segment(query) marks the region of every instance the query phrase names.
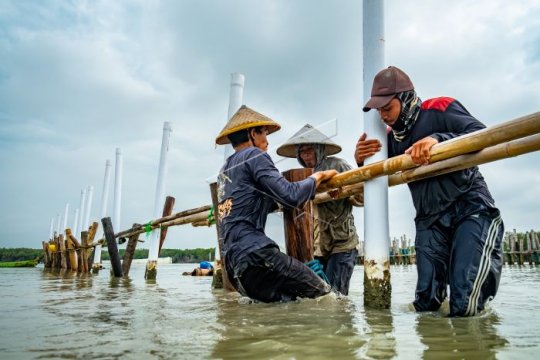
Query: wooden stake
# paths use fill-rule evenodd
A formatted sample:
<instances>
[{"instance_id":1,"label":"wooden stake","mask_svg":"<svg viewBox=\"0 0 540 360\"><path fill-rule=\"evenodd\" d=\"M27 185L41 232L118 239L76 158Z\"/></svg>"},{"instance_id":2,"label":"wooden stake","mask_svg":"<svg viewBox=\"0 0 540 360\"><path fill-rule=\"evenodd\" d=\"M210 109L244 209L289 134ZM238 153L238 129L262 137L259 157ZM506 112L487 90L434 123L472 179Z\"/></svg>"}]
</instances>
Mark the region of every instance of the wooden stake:
<instances>
[{"instance_id":1,"label":"wooden stake","mask_svg":"<svg viewBox=\"0 0 540 360\"><path fill-rule=\"evenodd\" d=\"M218 248L220 256L220 260L216 260L214 266L214 273L218 275L220 271L222 275L222 284L224 289L231 291L237 291L232 285L229 279L225 266L225 258L223 250L223 238L221 234L221 228L219 224L219 220L217 215L218 211L217 184L216 182L210 184L210 190L213 207L216 221L216 229L218 241ZM216 289L221 284L219 281L214 281L213 285Z\"/></svg>"},{"instance_id":2,"label":"wooden stake","mask_svg":"<svg viewBox=\"0 0 540 360\"><path fill-rule=\"evenodd\" d=\"M288 255L297 259L302 262L306 262L313 259L313 213L312 204L309 200L301 207L295 208L284 206L283 211L283 216L285 231L285 238L286 250ZM302 180L306 178L312 174L312 168L304 168L300 169L294 169L284 172L283 175L288 181L294 182Z\"/></svg>"},{"instance_id":3,"label":"wooden stake","mask_svg":"<svg viewBox=\"0 0 540 360\"><path fill-rule=\"evenodd\" d=\"M116 242L113 228L110 217L106 217L101 220L103 227L104 235L107 241L108 250L111 263L112 271L112 275L116 277L122 277L123 273L118 251L118 248Z\"/></svg>"},{"instance_id":4,"label":"wooden stake","mask_svg":"<svg viewBox=\"0 0 540 360\"><path fill-rule=\"evenodd\" d=\"M122 263L122 268L123 276L126 277L129 275L130 268L136 247L138 242L139 234L134 234L129 237L129 238L128 242ZM134 229L140 225L135 223L132 227Z\"/></svg>"},{"instance_id":5,"label":"wooden stake","mask_svg":"<svg viewBox=\"0 0 540 360\"><path fill-rule=\"evenodd\" d=\"M167 196L166 199L163 210L162 218L165 218L171 215L174 206L175 200L175 198L171 196ZM161 250L166 237L168 227L162 225L161 227L160 238L160 242L158 255L158 257Z\"/></svg>"}]
</instances>

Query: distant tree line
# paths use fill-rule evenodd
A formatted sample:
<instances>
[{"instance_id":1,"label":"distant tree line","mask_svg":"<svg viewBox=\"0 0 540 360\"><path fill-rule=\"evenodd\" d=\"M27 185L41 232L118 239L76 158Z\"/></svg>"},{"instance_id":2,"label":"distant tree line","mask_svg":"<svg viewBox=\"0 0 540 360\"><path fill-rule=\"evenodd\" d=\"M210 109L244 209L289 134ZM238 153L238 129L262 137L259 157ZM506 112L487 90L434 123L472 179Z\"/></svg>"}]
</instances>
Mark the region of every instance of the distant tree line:
<instances>
[{"instance_id":1,"label":"distant tree line","mask_svg":"<svg viewBox=\"0 0 540 360\"><path fill-rule=\"evenodd\" d=\"M160 253L160 257L171 257L173 263L197 263L204 260L214 260L215 248L199 248L195 249L162 249ZM43 249L17 248L0 248L0 261L4 262L11 261L31 260L43 254ZM137 249L134 254L134 259L146 259L148 256L148 249ZM109 260L109 255L107 250L102 250L102 260ZM126 249L120 249L119 252L121 258L123 258Z\"/></svg>"}]
</instances>

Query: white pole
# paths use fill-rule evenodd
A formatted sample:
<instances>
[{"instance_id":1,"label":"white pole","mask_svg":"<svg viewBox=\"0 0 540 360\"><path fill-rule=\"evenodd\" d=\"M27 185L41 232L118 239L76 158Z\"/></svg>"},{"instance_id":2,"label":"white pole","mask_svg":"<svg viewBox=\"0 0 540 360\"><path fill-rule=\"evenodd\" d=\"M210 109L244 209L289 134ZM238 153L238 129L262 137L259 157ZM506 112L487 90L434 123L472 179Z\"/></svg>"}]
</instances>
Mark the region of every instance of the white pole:
<instances>
[{"instance_id":1,"label":"white pole","mask_svg":"<svg viewBox=\"0 0 540 360\"><path fill-rule=\"evenodd\" d=\"M365 277L364 286L364 305L378 307L389 308L391 291L390 280L389 255L389 247L390 243L389 234L388 207L388 180L386 175L367 182L364 188L364 237L365 241L364 266ZM363 0L363 57L364 69L363 80L364 104L370 98L372 83L375 76L385 66L384 0ZM382 145L382 150L366 160L365 165L387 158L387 148L386 127L380 119L377 111L371 111L364 114L364 130L369 138L378 139Z\"/></svg>"},{"instance_id":2,"label":"white pole","mask_svg":"<svg viewBox=\"0 0 540 360\"><path fill-rule=\"evenodd\" d=\"M83 231L88 231L89 227L89 222L91 211L93 196L93 186L88 186L87 191L87 197L85 214L84 223L84 227Z\"/></svg>"},{"instance_id":3,"label":"white pole","mask_svg":"<svg viewBox=\"0 0 540 360\"><path fill-rule=\"evenodd\" d=\"M231 76L229 103L228 114L227 121L229 121L242 105L243 98L244 82L245 78L243 74L237 73L232 73ZM224 147L224 155L225 161L233 152L233 147L229 144Z\"/></svg>"},{"instance_id":4,"label":"white pole","mask_svg":"<svg viewBox=\"0 0 540 360\"><path fill-rule=\"evenodd\" d=\"M57 224L56 235L59 235L60 234L61 220L61 214L59 213L57 213Z\"/></svg>"},{"instance_id":5,"label":"white pole","mask_svg":"<svg viewBox=\"0 0 540 360\"><path fill-rule=\"evenodd\" d=\"M153 219L157 219L162 215L165 198L165 186L168 152L169 148L170 136L172 129L170 122L165 122L163 128L163 133L161 150L158 174L155 196L154 206ZM160 229L158 227L151 232L150 237L149 252L146 278L155 278L156 269L159 252L159 239Z\"/></svg>"},{"instance_id":6,"label":"white pole","mask_svg":"<svg viewBox=\"0 0 540 360\"><path fill-rule=\"evenodd\" d=\"M62 231L64 232L67 227L68 216L69 208L69 203L66 203L64 217L63 226Z\"/></svg>"},{"instance_id":7,"label":"white pole","mask_svg":"<svg viewBox=\"0 0 540 360\"><path fill-rule=\"evenodd\" d=\"M77 233L78 227L79 209L77 208L74 213L74 221L72 234L73 233L76 237Z\"/></svg>"},{"instance_id":8,"label":"white pole","mask_svg":"<svg viewBox=\"0 0 540 360\"><path fill-rule=\"evenodd\" d=\"M85 230L83 220L84 222L84 213L86 205L86 197L87 193L86 189L82 189L81 192L80 209L78 222L78 226L81 228L77 228L77 232L75 234L76 238L78 235L80 238L80 232L84 231Z\"/></svg>"},{"instance_id":9,"label":"white pole","mask_svg":"<svg viewBox=\"0 0 540 360\"><path fill-rule=\"evenodd\" d=\"M113 223L114 231L116 232L120 231L121 202L122 190L122 183L123 161L123 154L121 148L116 148L115 176L114 192L113 215Z\"/></svg>"},{"instance_id":10,"label":"white pole","mask_svg":"<svg viewBox=\"0 0 540 360\"><path fill-rule=\"evenodd\" d=\"M55 217L51 218L50 227L50 232L49 239L51 240L53 239L54 231L54 218Z\"/></svg>"},{"instance_id":11,"label":"white pole","mask_svg":"<svg viewBox=\"0 0 540 360\"><path fill-rule=\"evenodd\" d=\"M105 172L101 199L100 220L106 216L107 212L108 197L109 191L111 160L106 160L105 168ZM97 271L100 267L101 259L101 246L99 243L95 248L94 254L94 258L93 271ZM103 230L101 230L101 235L98 239L103 237Z\"/></svg>"},{"instance_id":12,"label":"white pole","mask_svg":"<svg viewBox=\"0 0 540 360\"><path fill-rule=\"evenodd\" d=\"M242 105L243 101L243 93L245 80L245 76L240 73L232 73L231 78L229 100L229 104L227 121L229 121ZM224 147L224 159L226 160L233 152L233 147L229 144ZM219 252L219 246L216 246L215 255L215 260L221 260L221 255Z\"/></svg>"}]
</instances>

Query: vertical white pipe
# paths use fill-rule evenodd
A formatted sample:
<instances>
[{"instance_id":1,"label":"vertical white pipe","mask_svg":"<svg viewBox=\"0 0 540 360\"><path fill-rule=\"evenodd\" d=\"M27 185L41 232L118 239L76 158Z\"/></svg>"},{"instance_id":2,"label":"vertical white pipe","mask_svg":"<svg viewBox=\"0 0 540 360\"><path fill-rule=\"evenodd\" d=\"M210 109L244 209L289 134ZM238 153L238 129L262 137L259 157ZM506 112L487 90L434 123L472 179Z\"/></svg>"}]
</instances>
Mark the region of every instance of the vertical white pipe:
<instances>
[{"instance_id":1,"label":"vertical white pipe","mask_svg":"<svg viewBox=\"0 0 540 360\"><path fill-rule=\"evenodd\" d=\"M245 76L240 73L232 73L231 76L229 102L227 121L229 121L242 105L243 101L243 93L245 80ZM229 144L224 147L224 159L226 160L233 152L232 145ZM219 252L219 246L216 246L215 255L215 260L221 260L221 255Z\"/></svg>"},{"instance_id":2,"label":"vertical white pipe","mask_svg":"<svg viewBox=\"0 0 540 360\"><path fill-rule=\"evenodd\" d=\"M81 192L81 196L80 205L79 209L80 209L79 215L77 233L76 231L75 236L80 238L80 232L88 230L84 228L84 222L83 224L84 218L84 213L86 205L86 200L87 190L82 188Z\"/></svg>"},{"instance_id":3,"label":"vertical white pipe","mask_svg":"<svg viewBox=\"0 0 540 360\"><path fill-rule=\"evenodd\" d=\"M172 129L170 122L165 122L163 128L163 133L158 175L156 188L154 206L154 210L152 219L156 219L162 216L163 208L165 200L165 184L170 136ZM157 261L159 253L159 241L160 229L158 228L151 231L150 238L148 264L152 261Z\"/></svg>"},{"instance_id":4,"label":"vertical white pipe","mask_svg":"<svg viewBox=\"0 0 540 360\"><path fill-rule=\"evenodd\" d=\"M50 227L50 232L49 239L51 240L53 239L54 231L54 218L55 217L51 218Z\"/></svg>"},{"instance_id":5,"label":"vertical white pipe","mask_svg":"<svg viewBox=\"0 0 540 360\"><path fill-rule=\"evenodd\" d=\"M389 232L388 209L388 178L384 176L366 182L364 189L364 199L365 203L364 212L365 263L370 265L364 267L367 281L371 280L389 282ZM385 67L385 51L384 44L385 40L384 27L384 0L364 0L363 5L363 59L364 69L363 80L364 104L370 97L374 76ZM364 130L369 138L379 140L382 145L381 151L365 160L365 165L387 158L387 146L386 127L380 119L377 111L364 112ZM388 275L388 279L384 279L385 271Z\"/></svg>"},{"instance_id":6,"label":"vertical white pipe","mask_svg":"<svg viewBox=\"0 0 540 360\"><path fill-rule=\"evenodd\" d=\"M109 192L110 174L111 162L110 160L106 160L105 168L105 172L101 199L100 220L105 217L106 217L107 213L108 196ZM94 257L94 261L93 268L99 268L99 264L101 263L101 246L99 243L95 248ZM99 239L103 237L103 230L101 230L101 236L97 238ZM115 229L115 231L119 231L119 229Z\"/></svg>"},{"instance_id":7,"label":"vertical white pipe","mask_svg":"<svg viewBox=\"0 0 540 360\"><path fill-rule=\"evenodd\" d=\"M57 222L56 235L59 235L60 234L61 220L61 214L59 213L57 213Z\"/></svg>"},{"instance_id":8,"label":"vertical white pipe","mask_svg":"<svg viewBox=\"0 0 540 360\"><path fill-rule=\"evenodd\" d=\"M66 203L64 216L63 223L62 232L64 232L67 227L68 217L69 207L69 203Z\"/></svg>"},{"instance_id":9,"label":"vertical white pipe","mask_svg":"<svg viewBox=\"0 0 540 360\"><path fill-rule=\"evenodd\" d=\"M88 186L87 191L87 197L85 214L84 223L84 227L83 231L86 230L86 232L89 228L89 223L92 206L93 194L93 186Z\"/></svg>"},{"instance_id":10,"label":"vertical white pipe","mask_svg":"<svg viewBox=\"0 0 540 360\"><path fill-rule=\"evenodd\" d=\"M113 214L113 227L115 232L120 231L120 225L121 207L122 185L123 161L123 154L121 148L116 148L115 173L114 193Z\"/></svg>"},{"instance_id":11,"label":"vertical white pipe","mask_svg":"<svg viewBox=\"0 0 540 360\"><path fill-rule=\"evenodd\" d=\"M244 82L245 79L243 74L237 73L232 73L231 77L228 114L227 121L229 121L242 105L243 98ZM224 147L224 158L227 159L233 152L233 147L229 144Z\"/></svg>"},{"instance_id":12,"label":"vertical white pipe","mask_svg":"<svg viewBox=\"0 0 540 360\"><path fill-rule=\"evenodd\" d=\"M77 236L78 227L79 213L79 209L77 208L74 213L74 221L73 225L72 234L75 236Z\"/></svg>"}]
</instances>

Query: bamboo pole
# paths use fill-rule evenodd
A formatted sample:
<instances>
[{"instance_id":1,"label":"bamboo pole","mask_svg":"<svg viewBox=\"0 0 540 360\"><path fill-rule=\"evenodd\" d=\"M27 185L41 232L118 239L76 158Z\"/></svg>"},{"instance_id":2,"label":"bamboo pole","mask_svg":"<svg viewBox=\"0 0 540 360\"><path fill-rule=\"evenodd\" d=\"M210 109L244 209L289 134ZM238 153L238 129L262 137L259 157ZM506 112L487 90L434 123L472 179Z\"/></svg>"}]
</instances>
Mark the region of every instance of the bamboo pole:
<instances>
[{"instance_id":1,"label":"bamboo pole","mask_svg":"<svg viewBox=\"0 0 540 360\"><path fill-rule=\"evenodd\" d=\"M215 288L223 288L230 291L237 291L232 285L227 273L225 265L226 265L223 250L224 246L223 239L221 232L221 228L219 224L218 210L217 183L215 182L210 184L210 191L211 195L212 203L214 207L216 216L216 228L219 258L215 261L213 282L212 286ZM218 276L221 272L221 277Z\"/></svg>"},{"instance_id":2,"label":"bamboo pole","mask_svg":"<svg viewBox=\"0 0 540 360\"><path fill-rule=\"evenodd\" d=\"M389 186L393 186L443 174L502 159L513 157L531 152L540 150L540 134L537 134L494 146L482 150L476 153L457 156L449 159L402 172L389 177Z\"/></svg>"},{"instance_id":3,"label":"bamboo pole","mask_svg":"<svg viewBox=\"0 0 540 360\"><path fill-rule=\"evenodd\" d=\"M66 242L70 260L70 266L72 270L73 271L77 271L78 267L78 258L77 253L75 250L75 243L73 242L74 236L72 235L72 231L69 227L65 230L66 236Z\"/></svg>"},{"instance_id":4,"label":"bamboo pole","mask_svg":"<svg viewBox=\"0 0 540 360\"><path fill-rule=\"evenodd\" d=\"M498 144L520 138L540 132L540 112L536 112L504 123L487 128L446 141L439 143L432 147L430 163L433 163L460 155L473 152ZM410 155L404 154L377 162L338 174L318 188L318 192L322 192L372 179L380 176L393 174L399 171L407 170L419 166L412 162Z\"/></svg>"},{"instance_id":5,"label":"bamboo pole","mask_svg":"<svg viewBox=\"0 0 540 360\"><path fill-rule=\"evenodd\" d=\"M171 215L174 206L175 200L175 198L171 196L167 196L165 202L163 209L162 217L165 217ZM167 234L168 227L164 226L161 226L161 229L159 239L159 246L158 257L161 250Z\"/></svg>"}]
</instances>

